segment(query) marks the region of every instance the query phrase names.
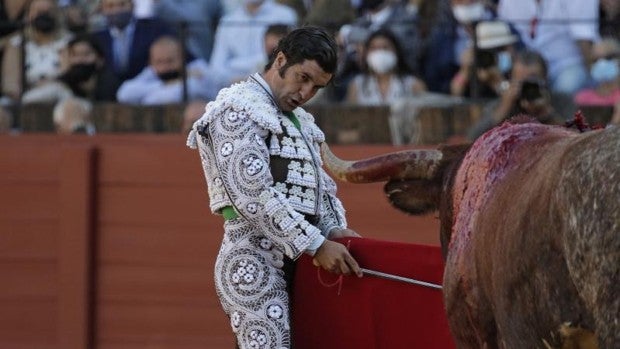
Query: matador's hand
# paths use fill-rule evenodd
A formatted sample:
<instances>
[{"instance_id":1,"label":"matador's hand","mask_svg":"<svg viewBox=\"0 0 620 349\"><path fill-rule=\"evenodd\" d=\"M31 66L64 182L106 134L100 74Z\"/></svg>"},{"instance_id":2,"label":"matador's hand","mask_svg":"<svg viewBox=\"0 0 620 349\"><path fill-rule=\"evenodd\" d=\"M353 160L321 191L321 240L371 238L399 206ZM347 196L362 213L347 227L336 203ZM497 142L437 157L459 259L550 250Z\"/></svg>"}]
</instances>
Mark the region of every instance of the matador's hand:
<instances>
[{"instance_id":1,"label":"matador's hand","mask_svg":"<svg viewBox=\"0 0 620 349\"><path fill-rule=\"evenodd\" d=\"M351 229L345 228L346 229L342 229L334 228L329 235L329 239L335 239L349 237L361 237L358 233Z\"/></svg>"},{"instance_id":2,"label":"matador's hand","mask_svg":"<svg viewBox=\"0 0 620 349\"><path fill-rule=\"evenodd\" d=\"M314 255L313 264L335 274L343 274L348 275L352 272L359 277L364 276L358 264L350 254L347 248L343 245L337 242L326 240L319 248Z\"/></svg>"}]
</instances>

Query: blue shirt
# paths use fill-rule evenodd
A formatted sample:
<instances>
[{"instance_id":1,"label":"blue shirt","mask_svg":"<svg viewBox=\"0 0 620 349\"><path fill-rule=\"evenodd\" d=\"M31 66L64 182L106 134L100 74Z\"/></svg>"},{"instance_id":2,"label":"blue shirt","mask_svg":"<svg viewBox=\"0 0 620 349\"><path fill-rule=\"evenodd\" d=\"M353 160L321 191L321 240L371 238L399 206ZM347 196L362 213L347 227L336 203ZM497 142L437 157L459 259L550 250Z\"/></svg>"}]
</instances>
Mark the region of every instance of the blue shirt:
<instances>
[{"instance_id":1,"label":"blue shirt","mask_svg":"<svg viewBox=\"0 0 620 349\"><path fill-rule=\"evenodd\" d=\"M212 55L209 63L213 71L219 72L218 81L221 87L225 87L238 80L244 79L255 72L256 68L264 59L265 54L264 43L264 33L269 25L276 24L296 25L297 15L290 7L275 3L271 0L266 0L259 8L255 14L251 14L247 11L245 6L241 6L222 19L217 30Z\"/></svg>"},{"instance_id":2,"label":"blue shirt","mask_svg":"<svg viewBox=\"0 0 620 349\"><path fill-rule=\"evenodd\" d=\"M179 103L183 101L183 89L182 80L166 83L160 79L151 67L147 66L143 71L134 78L126 81L121 85L117 93L117 100L121 103L140 105L155 105ZM187 68L187 88L189 100L196 99L211 100L215 98L217 91L210 79L211 75L206 62L200 58L191 62Z\"/></svg>"}]
</instances>

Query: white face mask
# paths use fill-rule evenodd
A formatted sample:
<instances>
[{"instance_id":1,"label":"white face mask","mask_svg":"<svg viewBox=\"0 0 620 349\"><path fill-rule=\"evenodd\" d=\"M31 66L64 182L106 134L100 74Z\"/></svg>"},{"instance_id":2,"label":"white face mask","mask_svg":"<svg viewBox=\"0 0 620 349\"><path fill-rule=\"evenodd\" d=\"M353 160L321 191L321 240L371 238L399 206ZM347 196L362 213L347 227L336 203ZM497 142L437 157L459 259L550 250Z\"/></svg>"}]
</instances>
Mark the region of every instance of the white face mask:
<instances>
[{"instance_id":1,"label":"white face mask","mask_svg":"<svg viewBox=\"0 0 620 349\"><path fill-rule=\"evenodd\" d=\"M392 70L396 66L397 60L396 54L392 51L382 49L370 51L367 56L367 63L371 69L375 72L379 74L383 74L388 72Z\"/></svg>"},{"instance_id":2,"label":"white face mask","mask_svg":"<svg viewBox=\"0 0 620 349\"><path fill-rule=\"evenodd\" d=\"M263 2L265 0L242 0L242 4L244 5L259 4Z\"/></svg>"},{"instance_id":3,"label":"white face mask","mask_svg":"<svg viewBox=\"0 0 620 349\"><path fill-rule=\"evenodd\" d=\"M484 6L480 1L475 3L466 5L455 5L452 9L453 14L456 20L461 23L471 23L480 20L484 15L485 10Z\"/></svg>"},{"instance_id":4,"label":"white face mask","mask_svg":"<svg viewBox=\"0 0 620 349\"><path fill-rule=\"evenodd\" d=\"M510 53L506 51L503 51L498 53L497 58L497 65L499 69L503 74L507 73L511 70L512 66L512 58Z\"/></svg>"}]
</instances>

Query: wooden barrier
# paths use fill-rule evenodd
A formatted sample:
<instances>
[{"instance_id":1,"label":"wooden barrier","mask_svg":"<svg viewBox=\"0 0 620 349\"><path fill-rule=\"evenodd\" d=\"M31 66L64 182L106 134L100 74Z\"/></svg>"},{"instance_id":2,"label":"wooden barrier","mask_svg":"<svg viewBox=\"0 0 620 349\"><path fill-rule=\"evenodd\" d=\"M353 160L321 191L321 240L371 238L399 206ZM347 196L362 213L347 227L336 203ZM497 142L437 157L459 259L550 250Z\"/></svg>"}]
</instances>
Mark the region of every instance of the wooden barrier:
<instances>
[{"instance_id":1,"label":"wooden barrier","mask_svg":"<svg viewBox=\"0 0 620 349\"><path fill-rule=\"evenodd\" d=\"M367 107L348 105L312 105L307 108L315 117L317 123L324 131L330 143L351 144L368 143L372 144L376 143L391 144L388 120L390 112L388 106L372 107ZM97 131L101 133L120 132L145 133L177 133L181 131L183 116L184 104L179 104L156 106L136 106L111 103L101 103L95 105L93 109L93 117ZM20 124L24 132L52 132L54 128L52 117L53 105L45 104L28 104L21 108Z\"/></svg>"},{"instance_id":2,"label":"wooden barrier","mask_svg":"<svg viewBox=\"0 0 620 349\"><path fill-rule=\"evenodd\" d=\"M429 107L421 108L417 117L418 119L417 123L418 131L417 144L437 144L442 143L455 136L465 136L468 130L480 120L482 107L479 103L464 103L456 105L443 107Z\"/></svg>"},{"instance_id":3,"label":"wooden barrier","mask_svg":"<svg viewBox=\"0 0 620 349\"><path fill-rule=\"evenodd\" d=\"M340 104L334 104L320 106L310 105L307 110L314 115L317 124L324 132L328 142L336 144L392 144L389 125L390 109L388 106L363 106Z\"/></svg>"},{"instance_id":4,"label":"wooden barrier","mask_svg":"<svg viewBox=\"0 0 620 349\"><path fill-rule=\"evenodd\" d=\"M344 104L310 105L306 109L315 116L317 125L324 131L327 141L332 144L401 144L401 142L413 144L437 144L446 142L453 137L465 136L468 130L481 118L482 104L469 101L456 102L440 106L421 106L412 110L413 115L392 115L389 106L361 106ZM103 103L94 105L93 116L98 133L179 133L182 128L184 104L156 106L136 106L111 103ZM29 104L22 107L20 121L23 132L53 132L52 112L53 106L45 104ZM591 124L606 124L611 118L613 107L601 107L583 106L581 108ZM404 136L393 140L393 133L403 132ZM395 121L394 117L411 119Z\"/></svg>"},{"instance_id":5,"label":"wooden barrier","mask_svg":"<svg viewBox=\"0 0 620 349\"><path fill-rule=\"evenodd\" d=\"M98 132L126 132L175 133L180 132L183 120L183 111L185 107L183 104L176 104L157 106L137 106L112 103L98 103L93 106L93 119ZM53 119L53 104L26 104L20 108L20 126L24 132L53 132L54 128Z\"/></svg>"},{"instance_id":6,"label":"wooden barrier","mask_svg":"<svg viewBox=\"0 0 620 349\"><path fill-rule=\"evenodd\" d=\"M215 294L212 271L222 232L222 219L209 213L206 186L197 152L186 148L184 136L179 135L140 136L130 135L67 136L43 135L0 136L0 223L0 348L38 349L195 348L226 349L234 347L228 319L224 315ZM385 240L438 245L438 222L433 216L413 217L394 210L384 198L381 184L357 185L340 183L339 196L347 209L349 225L365 236ZM351 159L396 150L388 145L369 146L335 146L333 151L341 157Z\"/></svg>"}]
</instances>

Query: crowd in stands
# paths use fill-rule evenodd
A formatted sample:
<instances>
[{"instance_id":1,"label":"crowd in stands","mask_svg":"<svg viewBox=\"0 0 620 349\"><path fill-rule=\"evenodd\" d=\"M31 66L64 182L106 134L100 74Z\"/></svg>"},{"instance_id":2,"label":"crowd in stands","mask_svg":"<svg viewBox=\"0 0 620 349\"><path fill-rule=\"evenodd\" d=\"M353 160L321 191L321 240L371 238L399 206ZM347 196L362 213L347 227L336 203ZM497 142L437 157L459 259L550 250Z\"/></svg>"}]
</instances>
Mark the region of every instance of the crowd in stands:
<instances>
[{"instance_id":1,"label":"crowd in stands","mask_svg":"<svg viewBox=\"0 0 620 349\"><path fill-rule=\"evenodd\" d=\"M380 105L437 95L485 101L480 124L474 126L468 136L471 140L489 128L516 114L525 113L545 123L561 123L570 117L577 106L616 106L613 122L620 124L620 0L201 0L0 0L0 60L2 64L0 106L0 130L15 124L13 115L20 105L31 103L54 104L54 121L58 125L69 119L74 126L57 128L94 133L88 114L93 102L112 102L137 105L186 103L186 121L199 117L207 102L214 99L220 89L262 70L279 39L296 27L309 24L326 27L335 37L340 49L338 69L332 83L313 99L311 103L346 103L364 105Z\"/></svg>"}]
</instances>

